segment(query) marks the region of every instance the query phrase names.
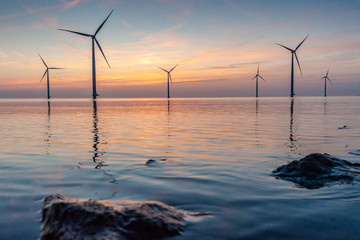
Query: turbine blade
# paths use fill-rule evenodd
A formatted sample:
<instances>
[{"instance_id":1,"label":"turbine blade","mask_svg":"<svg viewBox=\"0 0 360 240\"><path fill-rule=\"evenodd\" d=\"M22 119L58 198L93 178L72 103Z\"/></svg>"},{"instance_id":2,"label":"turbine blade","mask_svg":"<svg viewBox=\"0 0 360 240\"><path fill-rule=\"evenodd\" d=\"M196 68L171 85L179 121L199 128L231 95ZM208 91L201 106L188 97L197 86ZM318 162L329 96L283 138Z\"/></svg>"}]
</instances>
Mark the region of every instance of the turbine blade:
<instances>
[{"instance_id":1,"label":"turbine blade","mask_svg":"<svg viewBox=\"0 0 360 240\"><path fill-rule=\"evenodd\" d=\"M46 67L48 68L48 67L43 59L40 55L38 52L38 54L39 56Z\"/></svg>"},{"instance_id":2,"label":"turbine blade","mask_svg":"<svg viewBox=\"0 0 360 240\"><path fill-rule=\"evenodd\" d=\"M263 81L267 81L259 75L258 75Z\"/></svg>"},{"instance_id":3,"label":"turbine blade","mask_svg":"<svg viewBox=\"0 0 360 240\"><path fill-rule=\"evenodd\" d=\"M300 64L297 56L296 52L294 52L296 60L298 64L300 71L300 72L302 76L302 72Z\"/></svg>"},{"instance_id":4,"label":"turbine blade","mask_svg":"<svg viewBox=\"0 0 360 240\"><path fill-rule=\"evenodd\" d=\"M40 82L41 83L44 77L48 71L48 69L47 69L41 79Z\"/></svg>"},{"instance_id":5,"label":"turbine blade","mask_svg":"<svg viewBox=\"0 0 360 240\"><path fill-rule=\"evenodd\" d=\"M170 73L169 73L171 85L173 86L173 83L172 78Z\"/></svg>"},{"instance_id":6,"label":"turbine blade","mask_svg":"<svg viewBox=\"0 0 360 240\"><path fill-rule=\"evenodd\" d=\"M328 78L326 79L333 85L332 81Z\"/></svg>"},{"instance_id":7,"label":"turbine blade","mask_svg":"<svg viewBox=\"0 0 360 240\"><path fill-rule=\"evenodd\" d=\"M256 74L251 80L255 79L257 76Z\"/></svg>"},{"instance_id":8,"label":"turbine blade","mask_svg":"<svg viewBox=\"0 0 360 240\"><path fill-rule=\"evenodd\" d=\"M283 45L276 43L275 44L280 46L292 52L293 52L293 50Z\"/></svg>"},{"instance_id":9,"label":"turbine blade","mask_svg":"<svg viewBox=\"0 0 360 240\"><path fill-rule=\"evenodd\" d=\"M159 66L160 69L168 73L170 73L168 71L160 67Z\"/></svg>"},{"instance_id":10,"label":"turbine blade","mask_svg":"<svg viewBox=\"0 0 360 240\"><path fill-rule=\"evenodd\" d=\"M258 65L257 74L259 74L259 63Z\"/></svg>"},{"instance_id":11,"label":"turbine blade","mask_svg":"<svg viewBox=\"0 0 360 240\"><path fill-rule=\"evenodd\" d=\"M59 68L54 67L50 68L47 69L66 69L64 68Z\"/></svg>"},{"instance_id":12,"label":"turbine blade","mask_svg":"<svg viewBox=\"0 0 360 240\"><path fill-rule=\"evenodd\" d=\"M170 72L176 68L179 64L178 64L172 68L169 72Z\"/></svg>"},{"instance_id":13,"label":"turbine blade","mask_svg":"<svg viewBox=\"0 0 360 240\"><path fill-rule=\"evenodd\" d=\"M329 67L326 74L326 78L327 77L329 72Z\"/></svg>"},{"instance_id":14,"label":"turbine blade","mask_svg":"<svg viewBox=\"0 0 360 240\"><path fill-rule=\"evenodd\" d=\"M97 45L101 52L109 67L111 70L111 68L108 62L102 49L99 43L96 38L94 38Z\"/></svg>"},{"instance_id":15,"label":"turbine blade","mask_svg":"<svg viewBox=\"0 0 360 240\"><path fill-rule=\"evenodd\" d=\"M308 37L310 35L308 34L300 44L296 47L294 51L296 51Z\"/></svg>"},{"instance_id":16,"label":"turbine blade","mask_svg":"<svg viewBox=\"0 0 360 240\"><path fill-rule=\"evenodd\" d=\"M58 30L72 33L84 36L88 37L92 37L92 35L84 33L74 31L63 29L58 29Z\"/></svg>"},{"instance_id":17,"label":"turbine blade","mask_svg":"<svg viewBox=\"0 0 360 240\"><path fill-rule=\"evenodd\" d=\"M112 10L108 16L98 28L95 33L94 36L98 35L97 34L101 29L112 13L114 11Z\"/></svg>"}]
</instances>

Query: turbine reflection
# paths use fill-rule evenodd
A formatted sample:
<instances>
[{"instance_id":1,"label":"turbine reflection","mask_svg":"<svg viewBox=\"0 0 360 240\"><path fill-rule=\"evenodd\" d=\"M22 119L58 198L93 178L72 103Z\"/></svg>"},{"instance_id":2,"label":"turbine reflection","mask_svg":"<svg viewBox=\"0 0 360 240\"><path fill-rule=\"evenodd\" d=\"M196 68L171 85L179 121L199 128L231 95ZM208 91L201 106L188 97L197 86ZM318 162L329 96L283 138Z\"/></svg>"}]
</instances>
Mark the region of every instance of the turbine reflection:
<instances>
[{"instance_id":1,"label":"turbine reflection","mask_svg":"<svg viewBox=\"0 0 360 240\"><path fill-rule=\"evenodd\" d=\"M51 135L52 137L51 126L51 107L49 99L47 102L48 110L48 117L46 130L45 135L46 133L46 139L43 140L47 143L46 151L47 156L48 155L50 154L49 150L51 142L50 141Z\"/></svg>"},{"instance_id":2,"label":"turbine reflection","mask_svg":"<svg viewBox=\"0 0 360 240\"><path fill-rule=\"evenodd\" d=\"M97 104L96 100L93 100L93 128L92 133L94 134L93 141L93 153L94 155L92 157L93 162L96 164L95 169L99 169L104 166L106 166L102 160L99 160L99 155L103 155L104 153L103 151L99 151L99 146L100 142L99 137L98 120L97 111Z\"/></svg>"},{"instance_id":3,"label":"turbine reflection","mask_svg":"<svg viewBox=\"0 0 360 240\"><path fill-rule=\"evenodd\" d=\"M257 146L261 145L259 144L258 129L258 109L259 107L258 98L256 98L256 106L255 110L256 108L255 117L255 141Z\"/></svg>"},{"instance_id":4,"label":"turbine reflection","mask_svg":"<svg viewBox=\"0 0 360 240\"><path fill-rule=\"evenodd\" d=\"M295 151L296 146L295 145L296 140L294 138L293 127L294 117L293 119L294 105L294 98L291 98L290 111L290 125L289 136L290 144L289 146L291 151Z\"/></svg>"},{"instance_id":5,"label":"turbine reflection","mask_svg":"<svg viewBox=\"0 0 360 240\"><path fill-rule=\"evenodd\" d=\"M170 141L170 137L172 136L171 133L171 104L170 100L168 100L168 104L167 119L167 131L168 141L167 148L165 152L165 157L162 159L164 160L168 159L168 156L171 152L171 148L174 146L171 146Z\"/></svg>"}]
</instances>

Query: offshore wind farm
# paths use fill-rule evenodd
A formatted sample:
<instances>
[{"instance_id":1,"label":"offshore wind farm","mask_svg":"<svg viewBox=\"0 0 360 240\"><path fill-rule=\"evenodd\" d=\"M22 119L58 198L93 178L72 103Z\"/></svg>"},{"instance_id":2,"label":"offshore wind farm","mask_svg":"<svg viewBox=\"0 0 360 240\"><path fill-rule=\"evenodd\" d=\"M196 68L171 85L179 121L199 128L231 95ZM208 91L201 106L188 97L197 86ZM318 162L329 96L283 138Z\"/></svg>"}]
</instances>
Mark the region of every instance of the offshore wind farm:
<instances>
[{"instance_id":1,"label":"offshore wind farm","mask_svg":"<svg viewBox=\"0 0 360 240\"><path fill-rule=\"evenodd\" d=\"M137 0L133 1L91 0L18 0L5 2L0 10L0 117L1 121L0 174L0 239L111 239L168 240L226 239L356 239L360 234L359 221L360 147L360 120L359 40L360 1L312 1L298 2L274 1L209 1Z\"/></svg>"}]
</instances>

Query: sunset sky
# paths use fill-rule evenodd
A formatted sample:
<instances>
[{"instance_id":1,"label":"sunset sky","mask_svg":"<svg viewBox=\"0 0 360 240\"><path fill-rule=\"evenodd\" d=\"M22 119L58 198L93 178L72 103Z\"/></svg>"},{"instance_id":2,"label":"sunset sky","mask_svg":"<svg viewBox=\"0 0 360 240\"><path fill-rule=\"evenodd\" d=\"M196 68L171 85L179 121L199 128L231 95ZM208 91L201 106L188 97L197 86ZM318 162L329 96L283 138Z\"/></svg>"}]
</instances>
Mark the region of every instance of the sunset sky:
<instances>
[{"instance_id":1,"label":"sunset sky","mask_svg":"<svg viewBox=\"0 0 360 240\"><path fill-rule=\"evenodd\" d=\"M255 95L255 81L250 79L256 74L258 62L260 66L260 73L266 82L260 81L259 96L288 96L290 92L290 73L291 53L273 43L279 43L293 49L309 34L308 38L297 52L303 72L302 77L297 66L295 68L295 92L297 96L319 96L323 94L323 78L329 66L329 76L334 85L328 85L328 96L349 95L360 95L360 0L339 1L335 0L300 1L232 0L71 0L4 0L0 9L0 97L46 97L46 81L39 83L45 68L37 54L40 53L49 66L67 68L63 70L52 70L50 74L51 96L56 98L67 97L91 97L91 39L56 30L62 28L93 34L113 8L113 13L100 32L97 37L111 66L110 70L99 50L96 50L97 84L100 97L166 97L166 74L157 67L170 68L179 63L172 75L174 83L171 89L172 97L249 97Z\"/></svg>"}]
</instances>

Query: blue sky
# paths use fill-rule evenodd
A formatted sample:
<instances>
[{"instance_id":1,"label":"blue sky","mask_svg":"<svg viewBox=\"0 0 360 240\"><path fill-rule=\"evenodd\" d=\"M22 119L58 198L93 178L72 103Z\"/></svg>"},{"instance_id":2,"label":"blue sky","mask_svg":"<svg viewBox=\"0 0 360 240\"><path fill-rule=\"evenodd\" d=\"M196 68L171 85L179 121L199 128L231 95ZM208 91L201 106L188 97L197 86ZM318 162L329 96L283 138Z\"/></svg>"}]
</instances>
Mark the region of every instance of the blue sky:
<instances>
[{"instance_id":1,"label":"blue sky","mask_svg":"<svg viewBox=\"0 0 360 240\"><path fill-rule=\"evenodd\" d=\"M257 64L260 63L260 73L268 81L260 83L260 96L288 96L290 87L290 66L291 56L289 52L273 43L277 42L294 49L308 33L309 37L297 52L303 72L303 76L295 66L295 94L302 96L315 96L323 94L323 82L321 78L330 67L329 76L335 85L328 86L328 95L360 95L359 67L360 63L360 1L233 1L229 0L219 1L202 0L196 1L154 0L147 1L85 0L64 0L54 1L32 0L6 0L0 9L0 45L0 97L46 97L46 83L38 84L45 69L37 53L40 53L49 66L67 68L50 72L52 97L91 97L91 43L90 39L56 30L63 28L92 34L113 8L113 13L97 37L111 66L110 70L99 51L96 52L98 91L101 97L166 97L166 75L156 67L170 68L179 62L180 64L173 73L172 97L255 96L255 82L250 79L256 74Z\"/></svg>"}]
</instances>

